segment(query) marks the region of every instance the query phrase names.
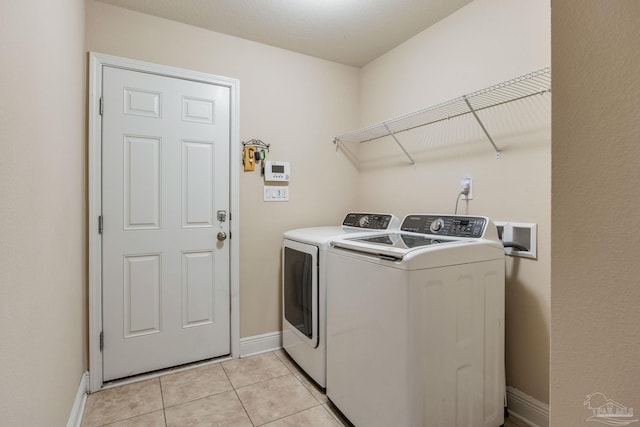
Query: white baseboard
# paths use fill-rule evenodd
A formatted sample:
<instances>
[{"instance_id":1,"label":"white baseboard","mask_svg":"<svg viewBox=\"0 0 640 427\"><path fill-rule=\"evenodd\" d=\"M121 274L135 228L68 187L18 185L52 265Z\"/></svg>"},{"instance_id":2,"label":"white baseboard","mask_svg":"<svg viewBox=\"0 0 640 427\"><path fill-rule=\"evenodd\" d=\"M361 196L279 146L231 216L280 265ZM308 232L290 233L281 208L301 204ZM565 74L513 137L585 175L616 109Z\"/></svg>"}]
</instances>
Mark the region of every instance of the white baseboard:
<instances>
[{"instance_id":1,"label":"white baseboard","mask_svg":"<svg viewBox=\"0 0 640 427\"><path fill-rule=\"evenodd\" d=\"M85 371L82 375L75 399L73 404L69 418L67 423L67 427L80 427L85 406L87 398L87 394L89 378L89 372Z\"/></svg>"},{"instance_id":2,"label":"white baseboard","mask_svg":"<svg viewBox=\"0 0 640 427\"><path fill-rule=\"evenodd\" d=\"M533 427L549 427L549 405L539 401L517 389L509 386L507 389L507 405L510 416Z\"/></svg>"},{"instance_id":3,"label":"white baseboard","mask_svg":"<svg viewBox=\"0 0 640 427\"><path fill-rule=\"evenodd\" d=\"M273 332L249 337L241 338L240 341L240 357L245 357L278 349L282 347L282 334L280 330L276 332Z\"/></svg>"}]
</instances>

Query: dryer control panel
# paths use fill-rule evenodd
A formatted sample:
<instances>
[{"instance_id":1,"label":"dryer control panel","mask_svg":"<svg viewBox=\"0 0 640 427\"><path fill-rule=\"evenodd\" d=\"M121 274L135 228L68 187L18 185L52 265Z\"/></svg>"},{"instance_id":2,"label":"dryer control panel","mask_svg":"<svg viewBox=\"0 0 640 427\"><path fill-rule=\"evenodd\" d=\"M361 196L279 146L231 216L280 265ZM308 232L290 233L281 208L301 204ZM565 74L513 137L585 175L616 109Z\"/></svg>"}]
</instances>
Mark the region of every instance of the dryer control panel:
<instances>
[{"instance_id":1,"label":"dryer control panel","mask_svg":"<svg viewBox=\"0 0 640 427\"><path fill-rule=\"evenodd\" d=\"M487 220L483 217L451 216L423 215L407 215L404 219L401 227L401 231L421 233L424 234L433 234L452 237L459 237L482 238Z\"/></svg>"},{"instance_id":2,"label":"dryer control panel","mask_svg":"<svg viewBox=\"0 0 640 427\"><path fill-rule=\"evenodd\" d=\"M392 223L394 216L390 214L381 214L359 213L348 213L342 223L343 226L366 229L381 230L387 230ZM396 218L396 228L398 221Z\"/></svg>"}]
</instances>

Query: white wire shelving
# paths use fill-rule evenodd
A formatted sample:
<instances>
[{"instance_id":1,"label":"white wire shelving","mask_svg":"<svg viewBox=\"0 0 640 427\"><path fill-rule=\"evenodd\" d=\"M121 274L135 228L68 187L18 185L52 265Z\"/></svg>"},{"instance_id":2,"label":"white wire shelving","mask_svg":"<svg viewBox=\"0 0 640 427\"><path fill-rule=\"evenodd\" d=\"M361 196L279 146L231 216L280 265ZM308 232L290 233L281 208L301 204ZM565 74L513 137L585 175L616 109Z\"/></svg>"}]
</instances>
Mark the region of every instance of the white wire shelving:
<instances>
[{"instance_id":1,"label":"white wire shelving","mask_svg":"<svg viewBox=\"0 0 640 427\"><path fill-rule=\"evenodd\" d=\"M353 131L334 137L333 142L350 151L343 143L347 142L364 143L386 137L392 137L413 165L415 161L398 139L396 134L470 114L475 118L496 154L496 158L500 158L500 151L477 113L487 109L533 96L546 94L551 92L551 70L549 66L492 86L459 97L433 106Z\"/></svg>"}]
</instances>

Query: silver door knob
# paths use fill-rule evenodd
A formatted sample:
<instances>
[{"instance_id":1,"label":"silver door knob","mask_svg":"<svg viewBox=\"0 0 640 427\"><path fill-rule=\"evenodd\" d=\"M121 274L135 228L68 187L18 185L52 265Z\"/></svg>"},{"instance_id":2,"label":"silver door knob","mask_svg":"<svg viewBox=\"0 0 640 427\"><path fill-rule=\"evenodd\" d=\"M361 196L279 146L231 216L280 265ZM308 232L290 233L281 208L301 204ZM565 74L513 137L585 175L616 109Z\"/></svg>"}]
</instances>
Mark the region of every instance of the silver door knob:
<instances>
[{"instance_id":1,"label":"silver door knob","mask_svg":"<svg viewBox=\"0 0 640 427\"><path fill-rule=\"evenodd\" d=\"M226 240L227 236L227 234L226 233L221 231L217 234L217 238L219 241L223 241Z\"/></svg>"}]
</instances>

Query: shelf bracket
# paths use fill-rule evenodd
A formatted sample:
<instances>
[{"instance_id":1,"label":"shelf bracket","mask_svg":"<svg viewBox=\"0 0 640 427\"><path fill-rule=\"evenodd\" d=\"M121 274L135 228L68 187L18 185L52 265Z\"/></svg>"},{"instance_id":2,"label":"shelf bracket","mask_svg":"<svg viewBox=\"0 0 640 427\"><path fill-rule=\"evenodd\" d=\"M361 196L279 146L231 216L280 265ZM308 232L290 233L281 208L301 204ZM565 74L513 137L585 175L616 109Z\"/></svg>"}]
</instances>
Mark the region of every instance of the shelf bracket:
<instances>
[{"instance_id":1,"label":"shelf bracket","mask_svg":"<svg viewBox=\"0 0 640 427\"><path fill-rule=\"evenodd\" d=\"M475 110L470 103L466 95L462 97L467 105L470 111L478 123L491 144L496 154L497 159L501 158L501 153L494 142L484 125L477 114Z\"/></svg>"},{"instance_id":2,"label":"shelf bracket","mask_svg":"<svg viewBox=\"0 0 640 427\"><path fill-rule=\"evenodd\" d=\"M357 157L347 146L344 142L337 137L336 136L333 140L334 144L338 147L342 148L347 155L347 156L359 169L359 162L357 161Z\"/></svg>"},{"instance_id":3,"label":"shelf bracket","mask_svg":"<svg viewBox=\"0 0 640 427\"><path fill-rule=\"evenodd\" d=\"M414 164L415 166L415 161L399 141L393 132L391 132L391 131L386 123L382 123L387 131L408 158L413 166Z\"/></svg>"}]
</instances>

